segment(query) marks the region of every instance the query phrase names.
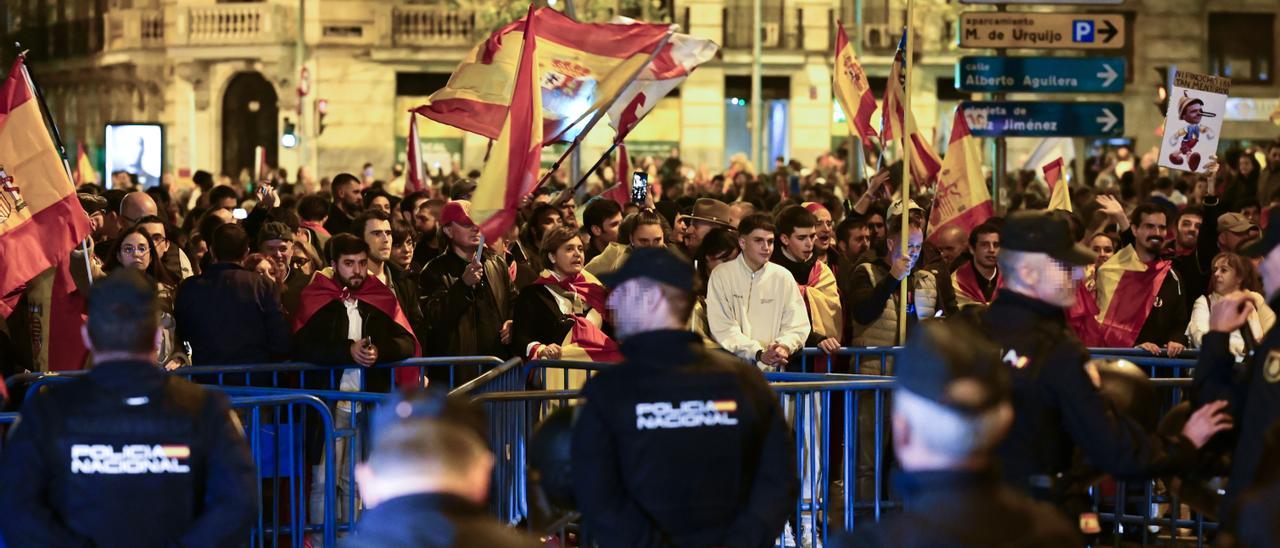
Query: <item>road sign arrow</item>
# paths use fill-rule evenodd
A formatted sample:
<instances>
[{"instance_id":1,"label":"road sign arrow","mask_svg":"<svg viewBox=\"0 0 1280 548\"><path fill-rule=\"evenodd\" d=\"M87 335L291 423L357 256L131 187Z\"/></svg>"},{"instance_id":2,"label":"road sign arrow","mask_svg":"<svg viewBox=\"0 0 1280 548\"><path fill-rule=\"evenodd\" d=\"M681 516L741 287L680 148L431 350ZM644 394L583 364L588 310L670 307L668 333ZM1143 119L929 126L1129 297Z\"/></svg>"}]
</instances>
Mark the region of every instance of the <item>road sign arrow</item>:
<instances>
[{"instance_id":1,"label":"road sign arrow","mask_svg":"<svg viewBox=\"0 0 1280 548\"><path fill-rule=\"evenodd\" d=\"M1098 31L1098 34L1104 36L1103 43L1110 43L1118 33L1118 29L1107 19L1103 19L1101 22L1106 26L1103 29Z\"/></svg>"},{"instance_id":2,"label":"road sign arrow","mask_svg":"<svg viewBox=\"0 0 1280 548\"><path fill-rule=\"evenodd\" d=\"M1108 88L1118 76L1118 73L1108 64L1103 64L1103 71L1096 74L1096 75L1103 80L1103 86Z\"/></svg>"},{"instance_id":3,"label":"road sign arrow","mask_svg":"<svg viewBox=\"0 0 1280 548\"><path fill-rule=\"evenodd\" d=\"M1116 124L1119 120L1111 110L1106 108L1102 108L1103 115L1096 118L1096 122L1102 125L1102 132L1109 132Z\"/></svg>"}]
</instances>

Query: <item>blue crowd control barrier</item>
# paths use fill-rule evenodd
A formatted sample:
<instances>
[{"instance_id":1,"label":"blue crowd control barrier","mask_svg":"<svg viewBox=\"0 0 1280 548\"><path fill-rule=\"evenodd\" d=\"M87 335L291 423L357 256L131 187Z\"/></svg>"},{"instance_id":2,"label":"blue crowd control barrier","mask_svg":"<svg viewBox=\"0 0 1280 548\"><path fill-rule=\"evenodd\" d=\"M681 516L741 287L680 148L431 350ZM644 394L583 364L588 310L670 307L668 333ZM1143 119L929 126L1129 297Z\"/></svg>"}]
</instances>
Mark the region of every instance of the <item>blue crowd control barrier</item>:
<instances>
[{"instance_id":1,"label":"blue crowd control barrier","mask_svg":"<svg viewBox=\"0 0 1280 548\"><path fill-rule=\"evenodd\" d=\"M1088 349L1091 354L1097 356L1114 356L1157 357L1146 350L1139 348L1109 347L1092 347ZM1178 358L1194 360L1199 356L1197 349L1187 348L1178 354Z\"/></svg>"},{"instance_id":2,"label":"blue crowd control barrier","mask_svg":"<svg viewBox=\"0 0 1280 548\"><path fill-rule=\"evenodd\" d=\"M817 372L817 363L821 361L825 362L825 372L833 372L833 367L840 357L850 360L847 368L850 373L862 372L865 361L868 370L875 370L874 374L885 375L890 374L890 369L892 362L900 354L902 346L884 347L840 347L834 352L829 354L821 349L812 347L801 349L801 372Z\"/></svg>"}]
</instances>

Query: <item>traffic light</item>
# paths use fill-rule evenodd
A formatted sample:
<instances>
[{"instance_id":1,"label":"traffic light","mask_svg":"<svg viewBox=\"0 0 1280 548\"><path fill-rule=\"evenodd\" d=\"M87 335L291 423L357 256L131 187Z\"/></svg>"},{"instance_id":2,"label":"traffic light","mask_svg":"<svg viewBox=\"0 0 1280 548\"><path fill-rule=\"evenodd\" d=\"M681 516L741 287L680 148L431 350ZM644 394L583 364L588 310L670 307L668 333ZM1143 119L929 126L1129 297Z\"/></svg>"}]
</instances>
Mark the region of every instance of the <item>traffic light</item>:
<instances>
[{"instance_id":1,"label":"traffic light","mask_svg":"<svg viewBox=\"0 0 1280 548\"><path fill-rule=\"evenodd\" d=\"M1166 66L1158 66L1153 69L1157 72L1156 89L1156 98L1154 104L1162 115L1168 112L1170 83L1169 76L1172 72L1172 67Z\"/></svg>"},{"instance_id":2,"label":"traffic light","mask_svg":"<svg viewBox=\"0 0 1280 548\"><path fill-rule=\"evenodd\" d=\"M298 143L298 137L296 134L296 126L287 116L284 120L284 126L281 137L281 144L284 148L289 149L294 148Z\"/></svg>"},{"instance_id":3,"label":"traffic light","mask_svg":"<svg viewBox=\"0 0 1280 548\"><path fill-rule=\"evenodd\" d=\"M327 112L327 100L323 99L317 99L315 103L316 117L316 123L317 135L322 134L326 128L325 119Z\"/></svg>"}]
</instances>

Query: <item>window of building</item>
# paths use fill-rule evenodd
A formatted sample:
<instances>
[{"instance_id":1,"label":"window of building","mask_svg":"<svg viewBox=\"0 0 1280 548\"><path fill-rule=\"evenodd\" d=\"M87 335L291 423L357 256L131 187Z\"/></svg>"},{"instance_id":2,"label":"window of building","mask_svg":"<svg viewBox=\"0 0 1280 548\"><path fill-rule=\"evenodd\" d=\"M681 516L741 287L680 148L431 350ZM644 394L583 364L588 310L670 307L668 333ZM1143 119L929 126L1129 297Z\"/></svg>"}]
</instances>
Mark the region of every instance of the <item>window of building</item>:
<instances>
[{"instance_id":1,"label":"window of building","mask_svg":"<svg viewBox=\"0 0 1280 548\"><path fill-rule=\"evenodd\" d=\"M1209 17L1209 70L1213 74L1229 78L1235 83L1271 83L1274 64L1274 35L1275 15L1267 13L1212 13Z\"/></svg>"}]
</instances>

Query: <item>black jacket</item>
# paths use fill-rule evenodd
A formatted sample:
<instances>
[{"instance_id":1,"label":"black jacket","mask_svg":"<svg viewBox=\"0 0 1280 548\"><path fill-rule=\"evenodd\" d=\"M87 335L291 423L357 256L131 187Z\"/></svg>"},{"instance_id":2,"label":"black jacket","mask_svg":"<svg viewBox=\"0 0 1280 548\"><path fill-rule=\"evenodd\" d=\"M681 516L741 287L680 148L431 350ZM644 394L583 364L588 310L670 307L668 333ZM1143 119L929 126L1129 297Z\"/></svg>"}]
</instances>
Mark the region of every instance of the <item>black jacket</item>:
<instances>
[{"instance_id":1,"label":"black jacket","mask_svg":"<svg viewBox=\"0 0 1280 548\"><path fill-rule=\"evenodd\" d=\"M572 440L574 491L588 529L602 546L767 546L780 534L798 493L793 438L773 392L759 372L730 355L706 349L698 335L685 331L656 331L633 336L622 344L625 362L600 372L586 383L581 392L586 399L576 419ZM690 427L688 420L702 418Z\"/></svg>"},{"instance_id":2,"label":"black jacket","mask_svg":"<svg viewBox=\"0 0 1280 548\"><path fill-rule=\"evenodd\" d=\"M445 494L416 494L391 499L362 512L355 534L344 538L337 544L342 548L443 548L452 547L499 548L536 548L541 544L510 527L505 526L487 515L483 509L459 497Z\"/></svg>"},{"instance_id":3,"label":"black jacket","mask_svg":"<svg viewBox=\"0 0 1280 548\"><path fill-rule=\"evenodd\" d=\"M355 341L348 338L348 317L342 301L335 299L319 309L294 335L295 355L298 360L314 364L340 366L355 364L349 348ZM362 338L370 336L372 344L378 349L378 364L404 360L413 356L414 345L411 335L402 327L373 305L360 301L357 306L362 322ZM364 371L366 392L389 392L392 368L378 368ZM319 377L308 375L308 387L318 387L310 384L311 379Z\"/></svg>"},{"instance_id":4,"label":"black jacket","mask_svg":"<svg viewBox=\"0 0 1280 548\"><path fill-rule=\"evenodd\" d=\"M1054 508L1019 494L1000 483L997 474L988 472L948 471L905 473L895 478L904 495L906 508L904 512L834 539L832 547L900 547L907 548L1011 546L1072 548L1082 546L1083 542L1075 528Z\"/></svg>"},{"instance_id":5,"label":"black jacket","mask_svg":"<svg viewBox=\"0 0 1280 548\"><path fill-rule=\"evenodd\" d=\"M504 322L511 318L511 308L515 297L505 260L486 251L483 256L484 272L480 282L474 288L461 282L461 278L469 262L450 249L429 262L420 275L422 311L425 317L426 334L424 344L428 353L439 356L496 356L504 358L510 355L500 339L500 330Z\"/></svg>"},{"instance_id":6,"label":"black jacket","mask_svg":"<svg viewBox=\"0 0 1280 548\"><path fill-rule=\"evenodd\" d=\"M290 355L290 333L275 285L258 274L229 263L218 263L211 266L199 275L183 280L178 289L174 310L178 338L191 344L191 363L199 365L255 364L283 360Z\"/></svg>"},{"instance_id":7,"label":"black jacket","mask_svg":"<svg viewBox=\"0 0 1280 548\"><path fill-rule=\"evenodd\" d=\"M425 343L426 331L421 304L419 284L408 272L389 262L384 265L389 279L389 284L416 337L421 345Z\"/></svg>"},{"instance_id":8,"label":"black jacket","mask_svg":"<svg viewBox=\"0 0 1280 548\"><path fill-rule=\"evenodd\" d=\"M527 358L528 346L535 342L545 345L561 344L572 329L575 323L575 318L562 312L548 287L534 284L527 287L521 291L514 301L513 310L512 341L511 345L513 354Z\"/></svg>"},{"instance_id":9,"label":"black jacket","mask_svg":"<svg viewBox=\"0 0 1280 548\"><path fill-rule=\"evenodd\" d=\"M1152 308L1135 341L1135 345L1149 342L1163 348L1169 342L1177 342L1186 347L1188 343L1186 332L1190 317L1187 305L1187 292L1183 290L1182 284L1176 268L1171 268L1165 277L1153 303Z\"/></svg>"},{"instance_id":10,"label":"black jacket","mask_svg":"<svg viewBox=\"0 0 1280 548\"><path fill-rule=\"evenodd\" d=\"M0 531L7 546L235 546L245 541L256 513L254 464L243 434L234 425L226 397L170 375L145 362L113 362L97 366L85 377L65 384L53 385L23 405L21 422L11 432L0 462Z\"/></svg>"},{"instance_id":11,"label":"black jacket","mask_svg":"<svg viewBox=\"0 0 1280 548\"><path fill-rule=\"evenodd\" d=\"M1234 358L1229 349L1229 334L1215 332L1207 333L1203 339L1198 362L1194 370L1193 383L1197 406L1221 399L1229 402L1228 410L1233 418L1238 439L1233 456L1227 494L1223 502L1224 518L1229 523L1234 512L1234 500L1243 492L1254 485L1262 459L1264 434L1280 419L1280 330L1273 328L1259 343L1248 363L1247 368L1241 371L1236 368ZM1269 304L1280 307L1280 298L1273 298ZM1272 461L1267 466L1276 466Z\"/></svg>"},{"instance_id":12,"label":"black jacket","mask_svg":"<svg viewBox=\"0 0 1280 548\"><path fill-rule=\"evenodd\" d=\"M1066 324L1063 309L1002 288L992 305L982 317L986 334L1002 348L1003 360L1012 367L1014 422L1008 435L997 450L1006 480L1016 489L1058 489L1063 486L1047 486L1055 476L1070 469L1074 451L1078 446L1098 469L1121 478L1144 478L1176 471L1191 465L1196 451L1185 437L1163 438L1149 434L1133 419L1115 414L1104 401L1087 376L1084 366L1089 357L1088 351ZM1052 498L1058 494L1036 491Z\"/></svg>"},{"instance_id":13,"label":"black jacket","mask_svg":"<svg viewBox=\"0 0 1280 548\"><path fill-rule=\"evenodd\" d=\"M330 236L334 236L340 233L354 233L351 226L355 216L348 215L337 205L336 201L331 205L328 217L323 226Z\"/></svg>"}]
</instances>

